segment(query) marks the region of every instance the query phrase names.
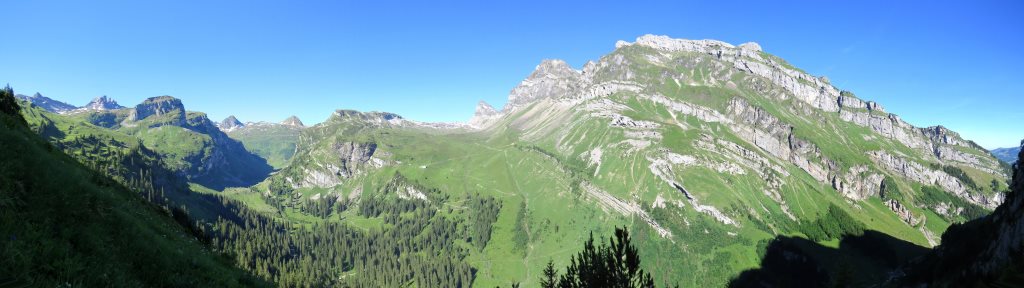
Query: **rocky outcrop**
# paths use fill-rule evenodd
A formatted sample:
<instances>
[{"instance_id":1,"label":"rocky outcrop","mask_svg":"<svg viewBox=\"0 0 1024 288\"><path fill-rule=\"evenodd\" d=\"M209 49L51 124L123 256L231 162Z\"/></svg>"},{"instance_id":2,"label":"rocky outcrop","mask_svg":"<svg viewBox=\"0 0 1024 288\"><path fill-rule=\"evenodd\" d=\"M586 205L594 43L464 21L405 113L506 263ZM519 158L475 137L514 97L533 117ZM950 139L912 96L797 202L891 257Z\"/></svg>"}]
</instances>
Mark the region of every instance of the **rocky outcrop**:
<instances>
[{"instance_id":1,"label":"rocky outcrop","mask_svg":"<svg viewBox=\"0 0 1024 288\"><path fill-rule=\"evenodd\" d=\"M507 102L502 111L506 113L528 105L538 100L536 99L561 97L565 95L572 95L574 91L578 90L580 82L581 72L573 69L565 62L561 60L544 60L527 79L523 80L520 84L511 91Z\"/></svg>"},{"instance_id":2,"label":"rocky outcrop","mask_svg":"<svg viewBox=\"0 0 1024 288\"><path fill-rule=\"evenodd\" d=\"M809 174L819 182L826 183L832 180L829 169L834 165L823 166L822 164L833 164L830 160L821 155L820 150L811 142L797 138L793 133L793 126L783 122L760 107L751 105L741 98L733 98L728 102L727 114L732 118L733 122L742 125L731 125L732 130L741 138L751 143L777 158L785 160L795 165Z\"/></svg>"},{"instance_id":3,"label":"rocky outcrop","mask_svg":"<svg viewBox=\"0 0 1024 288\"><path fill-rule=\"evenodd\" d=\"M469 121L469 125L479 128L485 127L492 123L495 120L501 117L503 113L501 113L495 109L489 104L484 101L477 102L478 103L473 116Z\"/></svg>"},{"instance_id":4,"label":"rocky outcrop","mask_svg":"<svg viewBox=\"0 0 1024 288\"><path fill-rule=\"evenodd\" d=\"M871 102L862 102L858 99L844 96L840 98L840 105L845 108L839 111L840 119L868 128L877 133L931 157L935 160L945 162L950 161L978 169L991 174L1003 174L995 159L964 152L961 148L985 150L972 142L963 140L959 135L941 126L922 128L915 127L905 122L895 114L874 111L881 111L878 105Z\"/></svg>"},{"instance_id":5,"label":"rocky outcrop","mask_svg":"<svg viewBox=\"0 0 1024 288\"><path fill-rule=\"evenodd\" d=\"M884 175L874 172L864 165L858 165L850 168L841 175L832 175L831 184L834 189L847 198L857 200L861 200L870 196L879 195L880 186L885 177Z\"/></svg>"},{"instance_id":6,"label":"rocky outcrop","mask_svg":"<svg viewBox=\"0 0 1024 288\"><path fill-rule=\"evenodd\" d=\"M311 167L302 167L304 177L295 185L296 181L289 179L296 188L301 187L314 187L329 188L341 184L344 180L352 177L362 172L364 168L371 167L378 168L383 165L383 161L373 156L377 153L377 144L371 142L367 143L351 142L342 142L332 144L331 159L315 159L316 165Z\"/></svg>"},{"instance_id":7,"label":"rocky outcrop","mask_svg":"<svg viewBox=\"0 0 1024 288\"><path fill-rule=\"evenodd\" d=\"M867 155L879 166L899 175L905 179L927 185L937 185L942 189L974 204L991 209L995 208L1001 200L998 196L991 197L979 194L969 193L966 187L955 177L950 175L944 171L931 169L925 166L898 156L880 150L867 152Z\"/></svg>"},{"instance_id":8,"label":"rocky outcrop","mask_svg":"<svg viewBox=\"0 0 1024 288\"><path fill-rule=\"evenodd\" d=\"M900 219L906 223L911 226L916 226L926 220L924 217L918 217L913 214L914 213L897 201L893 199L890 199L883 202L883 204L896 214Z\"/></svg>"},{"instance_id":9,"label":"rocky outcrop","mask_svg":"<svg viewBox=\"0 0 1024 288\"><path fill-rule=\"evenodd\" d=\"M223 131L228 132L241 128L245 126L245 124L241 123L235 116L231 115L223 120L216 125Z\"/></svg>"},{"instance_id":10,"label":"rocky outcrop","mask_svg":"<svg viewBox=\"0 0 1024 288\"><path fill-rule=\"evenodd\" d=\"M746 43L741 44L738 46L740 49L747 50L757 52L761 52L762 50L761 46L757 43L753 42L748 42Z\"/></svg>"},{"instance_id":11,"label":"rocky outcrop","mask_svg":"<svg viewBox=\"0 0 1024 288\"><path fill-rule=\"evenodd\" d=\"M179 99L169 96L161 96L157 97L152 97L145 100L132 109L125 121L128 122L133 122L142 120L152 116L162 117L168 114L169 119L162 119L172 125L179 125L185 122L185 110L183 104Z\"/></svg>"},{"instance_id":12,"label":"rocky outcrop","mask_svg":"<svg viewBox=\"0 0 1024 288\"><path fill-rule=\"evenodd\" d=\"M294 115L287 118L280 123L280 124L288 126L300 128L304 128L305 126L301 120L296 116L295 117Z\"/></svg>"}]
</instances>

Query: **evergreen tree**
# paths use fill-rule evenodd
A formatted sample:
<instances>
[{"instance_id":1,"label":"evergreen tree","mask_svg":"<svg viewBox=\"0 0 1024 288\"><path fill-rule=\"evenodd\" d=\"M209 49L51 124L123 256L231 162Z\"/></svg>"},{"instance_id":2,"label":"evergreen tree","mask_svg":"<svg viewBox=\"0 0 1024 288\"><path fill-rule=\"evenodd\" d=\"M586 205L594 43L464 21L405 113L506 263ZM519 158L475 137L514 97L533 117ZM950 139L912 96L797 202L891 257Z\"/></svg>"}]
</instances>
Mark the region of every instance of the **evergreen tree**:
<instances>
[{"instance_id":1,"label":"evergreen tree","mask_svg":"<svg viewBox=\"0 0 1024 288\"><path fill-rule=\"evenodd\" d=\"M583 251L572 257L565 273L558 278L557 286L565 288L602 287L631 288L636 287L654 287L654 282L652 276L639 267L641 261L637 249L632 244L627 230L623 228L616 228L614 237L610 238L608 243L602 243L599 247L594 244L593 234L585 244ZM550 261L541 281L541 287L555 287L554 279L557 273Z\"/></svg>"},{"instance_id":2,"label":"evergreen tree","mask_svg":"<svg viewBox=\"0 0 1024 288\"><path fill-rule=\"evenodd\" d=\"M0 90L0 113L2 113L11 116L16 119L23 124L26 122L20 114L20 108L14 95L13 89L9 85Z\"/></svg>"}]
</instances>

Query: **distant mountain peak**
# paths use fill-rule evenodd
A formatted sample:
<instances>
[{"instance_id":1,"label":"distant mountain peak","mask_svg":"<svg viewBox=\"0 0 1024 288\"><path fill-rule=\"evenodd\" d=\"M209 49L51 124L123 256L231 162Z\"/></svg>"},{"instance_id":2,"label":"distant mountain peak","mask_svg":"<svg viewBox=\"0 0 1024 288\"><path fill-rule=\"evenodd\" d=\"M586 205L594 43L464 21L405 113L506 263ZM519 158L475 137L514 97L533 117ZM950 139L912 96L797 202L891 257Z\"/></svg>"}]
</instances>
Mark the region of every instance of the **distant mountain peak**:
<instances>
[{"instance_id":1,"label":"distant mountain peak","mask_svg":"<svg viewBox=\"0 0 1024 288\"><path fill-rule=\"evenodd\" d=\"M373 111L369 112L363 112L347 109L339 109L334 112L328 121L337 121L350 120L363 121L373 123L382 124L386 123L391 124L400 124L406 121L404 118L397 114L386 112Z\"/></svg>"},{"instance_id":2,"label":"distant mountain peak","mask_svg":"<svg viewBox=\"0 0 1024 288\"><path fill-rule=\"evenodd\" d=\"M233 115L226 118L216 125L223 131L230 131L246 126L241 122Z\"/></svg>"},{"instance_id":3,"label":"distant mountain peak","mask_svg":"<svg viewBox=\"0 0 1024 288\"><path fill-rule=\"evenodd\" d=\"M281 122L280 124L285 125L297 127L305 127L305 126L301 120L296 116L292 115Z\"/></svg>"},{"instance_id":4,"label":"distant mountain peak","mask_svg":"<svg viewBox=\"0 0 1024 288\"><path fill-rule=\"evenodd\" d=\"M120 105L114 100L110 98L105 95L95 98L86 105L81 108L91 110L112 110L126 108Z\"/></svg>"},{"instance_id":5,"label":"distant mountain peak","mask_svg":"<svg viewBox=\"0 0 1024 288\"><path fill-rule=\"evenodd\" d=\"M482 100L478 102L474 115L469 122L470 125L476 127L481 127L485 126L493 120L501 117L502 113L498 111L492 106L486 102Z\"/></svg>"},{"instance_id":6,"label":"distant mountain peak","mask_svg":"<svg viewBox=\"0 0 1024 288\"><path fill-rule=\"evenodd\" d=\"M16 95L16 99L17 98L27 101L48 111L56 113L66 113L76 109L77 107L66 103L49 98L44 96L38 92L37 92L31 96L20 95Z\"/></svg>"}]
</instances>

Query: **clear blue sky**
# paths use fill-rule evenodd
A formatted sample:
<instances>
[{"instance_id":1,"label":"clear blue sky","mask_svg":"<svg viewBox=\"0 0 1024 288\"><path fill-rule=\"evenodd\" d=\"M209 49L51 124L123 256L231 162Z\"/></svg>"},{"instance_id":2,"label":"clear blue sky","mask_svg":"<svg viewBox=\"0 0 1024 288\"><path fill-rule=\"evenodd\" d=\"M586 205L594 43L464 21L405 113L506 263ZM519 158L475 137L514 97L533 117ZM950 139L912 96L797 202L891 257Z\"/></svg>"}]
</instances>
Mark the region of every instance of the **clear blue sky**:
<instances>
[{"instance_id":1,"label":"clear blue sky","mask_svg":"<svg viewBox=\"0 0 1024 288\"><path fill-rule=\"evenodd\" d=\"M389 111L421 121L459 121L469 119L478 99L502 107L508 92L544 58L564 59L576 68L613 50L616 40L633 41L637 36L650 33L690 39L717 39L736 44L751 41L813 74L829 76L835 85L882 104L916 126L945 125L988 148L1015 146L1024 135L1024 1L955 1L841 1L816 1L776 3L597 1L551 4L555 1L493 3L489 1L400 3L380 1L297 3L303 1L135 1L122 3L98 1L8 1L3 6L0 82L10 83L19 94L39 93L80 106L97 95L109 95L128 107L150 96L171 95L181 98L189 110L205 111L216 121L232 114L244 121L264 120L277 121L295 113L308 124L322 121L336 108Z\"/></svg>"}]
</instances>

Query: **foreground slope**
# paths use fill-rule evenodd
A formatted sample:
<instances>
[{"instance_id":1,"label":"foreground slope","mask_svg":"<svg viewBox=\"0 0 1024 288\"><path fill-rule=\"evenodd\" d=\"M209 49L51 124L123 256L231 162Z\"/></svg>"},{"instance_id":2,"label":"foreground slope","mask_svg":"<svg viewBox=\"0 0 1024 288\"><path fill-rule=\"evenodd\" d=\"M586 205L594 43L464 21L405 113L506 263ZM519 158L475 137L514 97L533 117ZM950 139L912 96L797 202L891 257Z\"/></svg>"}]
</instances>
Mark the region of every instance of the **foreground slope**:
<instances>
[{"instance_id":1,"label":"foreground slope","mask_svg":"<svg viewBox=\"0 0 1024 288\"><path fill-rule=\"evenodd\" d=\"M185 287L208 286L258 286L263 284L233 267L231 262L207 250L166 213L110 178L86 168L30 131L17 111L17 104L11 101L0 116L0 163L0 231L4 239L0 244L0 282L6 285L45 286L162 286Z\"/></svg>"},{"instance_id":2,"label":"foreground slope","mask_svg":"<svg viewBox=\"0 0 1024 288\"><path fill-rule=\"evenodd\" d=\"M810 76L750 43L738 46L711 40L683 40L647 35L633 43L619 42L613 52L576 70L559 60L546 61L510 93L508 103L500 111L482 102L468 127L432 125L406 120L394 114L338 110L328 121L302 131L292 163L254 191L272 195L272 201L343 201L360 206L396 174L445 195L440 201L416 190L399 191L398 197L441 205L452 212L464 209L472 194L496 198L502 202L487 245L465 258L478 270L474 284L489 285L534 279L549 259L561 266L588 232L609 232L615 224L629 224L656 280L685 285L722 285L741 271L759 266L763 250L777 235L792 235L831 245L847 234L877 233L917 246L934 246L949 223L978 218L1001 203L1006 187L1007 167L977 145L940 126L921 128L907 124L875 102L865 101L832 86L827 78ZM376 227L377 217L340 213L334 221ZM284 207L286 218L299 219L303 209Z\"/></svg>"}]
</instances>

